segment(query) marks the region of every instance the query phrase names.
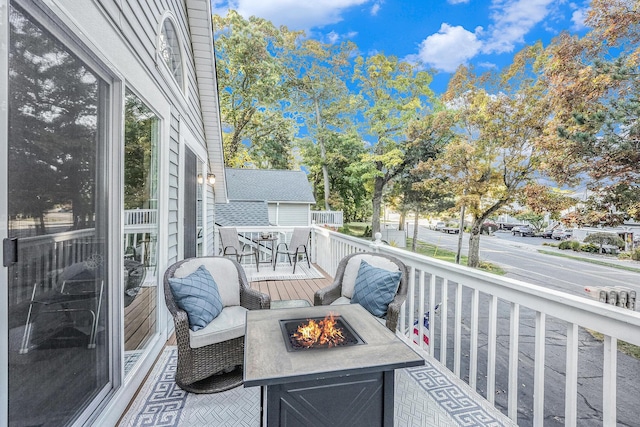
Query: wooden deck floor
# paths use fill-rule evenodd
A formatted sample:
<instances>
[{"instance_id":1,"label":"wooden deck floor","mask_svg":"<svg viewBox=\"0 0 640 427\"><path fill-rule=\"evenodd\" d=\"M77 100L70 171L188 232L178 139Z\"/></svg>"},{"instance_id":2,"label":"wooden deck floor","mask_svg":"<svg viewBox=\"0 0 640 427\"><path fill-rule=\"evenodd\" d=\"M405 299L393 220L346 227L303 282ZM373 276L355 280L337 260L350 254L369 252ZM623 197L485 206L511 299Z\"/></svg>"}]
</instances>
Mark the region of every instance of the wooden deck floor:
<instances>
[{"instance_id":1,"label":"wooden deck floor","mask_svg":"<svg viewBox=\"0 0 640 427\"><path fill-rule=\"evenodd\" d=\"M270 295L272 301L302 299L307 300L312 306L314 299L314 293L318 290L328 286L333 282L332 278L323 271L316 265L313 266L324 275L324 278L318 279L292 280L267 280L251 282L250 285L251 288Z\"/></svg>"}]
</instances>

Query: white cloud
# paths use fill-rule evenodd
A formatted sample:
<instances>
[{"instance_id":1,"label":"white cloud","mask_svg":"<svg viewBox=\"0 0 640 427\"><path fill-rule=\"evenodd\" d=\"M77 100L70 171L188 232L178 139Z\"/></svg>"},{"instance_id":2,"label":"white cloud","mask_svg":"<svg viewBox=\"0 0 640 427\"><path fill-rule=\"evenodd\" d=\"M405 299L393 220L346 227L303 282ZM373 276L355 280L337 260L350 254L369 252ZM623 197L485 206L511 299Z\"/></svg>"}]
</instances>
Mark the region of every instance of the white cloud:
<instances>
[{"instance_id":1,"label":"white cloud","mask_svg":"<svg viewBox=\"0 0 640 427\"><path fill-rule=\"evenodd\" d=\"M372 16L376 16L379 11L381 7L380 3L376 3L371 7L371 11L370 12Z\"/></svg>"},{"instance_id":2,"label":"white cloud","mask_svg":"<svg viewBox=\"0 0 640 427\"><path fill-rule=\"evenodd\" d=\"M496 64L491 62L480 62L477 64L479 68L480 67L490 69L496 69L498 68Z\"/></svg>"},{"instance_id":3,"label":"white cloud","mask_svg":"<svg viewBox=\"0 0 640 427\"><path fill-rule=\"evenodd\" d=\"M556 0L492 0L492 6L493 12L491 17L494 22L489 28L489 36L482 49L483 53L499 53L512 52L516 44L524 42L524 36L531 31L533 27L545 19L548 15L550 11L550 7L554 4Z\"/></svg>"},{"instance_id":4,"label":"white cloud","mask_svg":"<svg viewBox=\"0 0 640 427\"><path fill-rule=\"evenodd\" d=\"M330 44L334 44L340 39L340 35L334 31L332 31L326 35L327 39Z\"/></svg>"},{"instance_id":5,"label":"white cloud","mask_svg":"<svg viewBox=\"0 0 640 427\"><path fill-rule=\"evenodd\" d=\"M273 22L276 26L283 25L295 30L301 29L306 30L342 21L342 13L350 8L367 4L373 0L316 0L312 1L286 0L213 0L213 11L224 16L228 9L236 9L243 17L257 16Z\"/></svg>"},{"instance_id":6,"label":"white cloud","mask_svg":"<svg viewBox=\"0 0 640 427\"><path fill-rule=\"evenodd\" d=\"M458 4L469 3L470 0L448 0L446 1L450 4Z\"/></svg>"},{"instance_id":7,"label":"white cloud","mask_svg":"<svg viewBox=\"0 0 640 427\"><path fill-rule=\"evenodd\" d=\"M482 31L481 27L477 28L475 34L469 31L460 26L452 26L443 22L438 33L430 35L420 44L419 53L410 58L416 58L425 64L430 65L440 70L447 72L453 72L460 65L465 63L479 53L483 43L476 36Z\"/></svg>"},{"instance_id":8,"label":"white cloud","mask_svg":"<svg viewBox=\"0 0 640 427\"><path fill-rule=\"evenodd\" d=\"M334 31L324 34L315 33L314 36L320 40L330 44L336 44L342 41L351 39L355 38L358 34L358 32L354 31L349 32L341 34Z\"/></svg>"},{"instance_id":9,"label":"white cloud","mask_svg":"<svg viewBox=\"0 0 640 427\"><path fill-rule=\"evenodd\" d=\"M572 15L571 20L573 24L572 29L576 31L580 31L586 29L585 21L588 10L588 8L580 8L573 11Z\"/></svg>"}]
</instances>

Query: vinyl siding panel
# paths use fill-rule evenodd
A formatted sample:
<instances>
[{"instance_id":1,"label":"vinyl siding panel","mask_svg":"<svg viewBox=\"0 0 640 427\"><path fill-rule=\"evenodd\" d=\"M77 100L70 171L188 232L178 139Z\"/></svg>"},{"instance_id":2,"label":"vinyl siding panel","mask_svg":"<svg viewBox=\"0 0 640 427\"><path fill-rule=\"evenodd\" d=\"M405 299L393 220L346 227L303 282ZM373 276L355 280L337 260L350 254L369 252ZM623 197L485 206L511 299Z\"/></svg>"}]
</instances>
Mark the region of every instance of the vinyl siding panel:
<instances>
[{"instance_id":1,"label":"vinyl siding panel","mask_svg":"<svg viewBox=\"0 0 640 427\"><path fill-rule=\"evenodd\" d=\"M178 223L179 197L179 167L178 163L179 157L179 143L178 132L180 124L178 117L172 112L170 125L171 126L169 148L170 152L169 179L169 192L170 198L168 202L169 208L169 223L167 228L168 234L168 250L169 264L178 260L179 253L178 250L178 242L179 238L178 233L179 228Z\"/></svg>"},{"instance_id":2,"label":"vinyl siding panel","mask_svg":"<svg viewBox=\"0 0 640 427\"><path fill-rule=\"evenodd\" d=\"M278 207L276 203L268 203L269 219L272 224L276 224L280 226L304 226L309 225L309 214L310 206L307 204L300 204L280 203Z\"/></svg>"},{"instance_id":3,"label":"vinyl siding panel","mask_svg":"<svg viewBox=\"0 0 640 427\"><path fill-rule=\"evenodd\" d=\"M207 234L205 237L206 241L207 253L206 255L214 255L215 231L215 195L212 187L208 185L206 186L207 192L207 201L206 214Z\"/></svg>"}]
</instances>

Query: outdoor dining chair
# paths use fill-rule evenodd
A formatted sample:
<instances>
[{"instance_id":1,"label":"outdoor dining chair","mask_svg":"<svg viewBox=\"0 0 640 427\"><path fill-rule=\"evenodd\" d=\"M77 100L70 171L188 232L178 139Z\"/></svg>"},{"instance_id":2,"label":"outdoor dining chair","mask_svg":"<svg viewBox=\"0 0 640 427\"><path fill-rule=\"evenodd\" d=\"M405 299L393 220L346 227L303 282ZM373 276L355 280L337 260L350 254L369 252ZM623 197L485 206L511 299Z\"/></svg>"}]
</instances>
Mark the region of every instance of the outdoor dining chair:
<instances>
[{"instance_id":1,"label":"outdoor dining chair","mask_svg":"<svg viewBox=\"0 0 640 427\"><path fill-rule=\"evenodd\" d=\"M273 269L275 270L279 253L288 256L290 266L292 262L291 258L293 255L293 272L295 275L296 266L298 258L301 254L305 256L309 269L310 267L310 263L308 253L308 244L311 227L295 227L289 244L284 243L280 243L277 245L273 264Z\"/></svg>"},{"instance_id":2,"label":"outdoor dining chair","mask_svg":"<svg viewBox=\"0 0 640 427\"><path fill-rule=\"evenodd\" d=\"M259 257L258 248L249 244L241 244L236 227L220 227L219 230L222 252L222 256L234 255L238 263L241 263L243 258L246 256L255 256L256 270L259 271Z\"/></svg>"}]
</instances>

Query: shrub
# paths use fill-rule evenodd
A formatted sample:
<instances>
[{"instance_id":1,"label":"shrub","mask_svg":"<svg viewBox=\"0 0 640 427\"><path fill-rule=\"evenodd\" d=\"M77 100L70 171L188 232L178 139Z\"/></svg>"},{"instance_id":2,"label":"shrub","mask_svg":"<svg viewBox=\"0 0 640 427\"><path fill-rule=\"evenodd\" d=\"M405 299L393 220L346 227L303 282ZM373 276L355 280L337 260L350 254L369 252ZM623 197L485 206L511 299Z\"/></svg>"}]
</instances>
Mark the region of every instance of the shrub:
<instances>
[{"instance_id":1,"label":"shrub","mask_svg":"<svg viewBox=\"0 0 640 427\"><path fill-rule=\"evenodd\" d=\"M581 250L581 246L580 242L576 241L568 241L570 242L570 246L573 251L579 251Z\"/></svg>"},{"instance_id":2,"label":"shrub","mask_svg":"<svg viewBox=\"0 0 640 427\"><path fill-rule=\"evenodd\" d=\"M581 251L586 252L592 253L596 253L600 252L600 248L596 245L591 243L589 243L582 245L580 248Z\"/></svg>"},{"instance_id":3,"label":"shrub","mask_svg":"<svg viewBox=\"0 0 640 427\"><path fill-rule=\"evenodd\" d=\"M617 255L617 257L618 259L623 260L627 260L631 259L632 254L628 252L622 252Z\"/></svg>"},{"instance_id":4,"label":"shrub","mask_svg":"<svg viewBox=\"0 0 640 427\"><path fill-rule=\"evenodd\" d=\"M590 243L594 244L598 246L600 252L603 246L604 245L609 245L616 246L621 249L623 249L625 245L624 240L614 233L608 232L595 232L597 233L589 234L584 240L585 243Z\"/></svg>"},{"instance_id":5,"label":"shrub","mask_svg":"<svg viewBox=\"0 0 640 427\"><path fill-rule=\"evenodd\" d=\"M631 253L631 259L636 261L640 261L640 249L637 249Z\"/></svg>"},{"instance_id":6,"label":"shrub","mask_svg":"<svg viewBox=\"0 0 640 427\"><path fill-rule=\"evenodd\" d=\"M570 241L562 241L558 246L558 248L564 250L571 249L572 247L572 242Z\"/></svg>"}]
</instances>

